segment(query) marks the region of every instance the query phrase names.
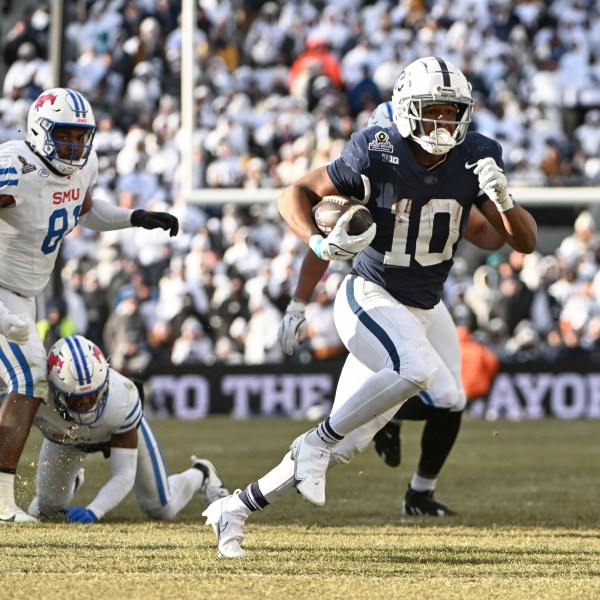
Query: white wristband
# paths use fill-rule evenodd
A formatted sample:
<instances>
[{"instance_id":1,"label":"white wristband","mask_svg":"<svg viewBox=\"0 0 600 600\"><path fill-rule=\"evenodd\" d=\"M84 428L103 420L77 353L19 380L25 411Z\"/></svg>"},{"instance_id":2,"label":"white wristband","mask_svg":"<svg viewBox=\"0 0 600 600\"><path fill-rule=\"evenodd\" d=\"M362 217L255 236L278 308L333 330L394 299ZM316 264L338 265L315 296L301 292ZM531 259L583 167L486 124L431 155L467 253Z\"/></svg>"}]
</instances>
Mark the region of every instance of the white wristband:
<instances>
[{"instance_id":1,"label":"white wristband","mask_svg":"<svg viewBox=\"0 0 600 600\"><path fill-rule=\"evenodd\" d=\"M304 311L306 307L307 303L306 301L296 298L292 298L289 303L287 309L287 310L298 311Z\"/></svg>"},{"instance_id":2,"label":"white wristband","mask_svg":"<svg viewBox=\"0 0 600 600\"><path fill-rule=\"evenodd\" d=\"M316 233L311 235L308 241L308 244L311 249L319 258L323 258L319 248L324 239L322 235Z\"/></svg>"},{"instance_id":3,"label":"white wristband","mask_svg":"<svg viewBox=\"0 0 600 600\"><path fill-rule=\"evenodd\" d=\"M503 202L496 202L498 209L501 212L505 212L513 208L514 204L513 199L511 194L507 193L505 197L502 201Z\"/></svg>"}]
</instances>

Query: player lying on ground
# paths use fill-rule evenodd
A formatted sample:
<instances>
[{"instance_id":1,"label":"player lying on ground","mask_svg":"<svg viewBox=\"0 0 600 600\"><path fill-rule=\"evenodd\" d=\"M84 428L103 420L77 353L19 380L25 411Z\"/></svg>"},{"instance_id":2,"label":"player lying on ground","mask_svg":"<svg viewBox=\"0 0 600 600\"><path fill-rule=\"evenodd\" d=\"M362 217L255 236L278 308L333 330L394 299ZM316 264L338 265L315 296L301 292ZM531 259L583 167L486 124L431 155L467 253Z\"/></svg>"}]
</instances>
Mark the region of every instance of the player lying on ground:
<instances>
[{"instance_id":1,"label":"player lying on ground","mask_svg":"<svg viewBox=\"0 0 600 600\"><path fill-rule=\"evenodd\" d=\"M36 496L27 510L34 518L56 518L65 515L69 523L95 523L122 501L132 489L138 506L151 519L169 520L174 518L198 491L207 504L229 494L211 462L192 456L192 467L181 473L169 476L160 446L144 415L140 393L135 383L111 369L99 348L85 337L76 335L60 339L50 350L47 362L51 400L39 407L34 422L44 436L37 467ZM83 481L84 465L87 454L100 451L109 460L111 476L88 506L69 506Z\"/></svg>"}]
</instances>

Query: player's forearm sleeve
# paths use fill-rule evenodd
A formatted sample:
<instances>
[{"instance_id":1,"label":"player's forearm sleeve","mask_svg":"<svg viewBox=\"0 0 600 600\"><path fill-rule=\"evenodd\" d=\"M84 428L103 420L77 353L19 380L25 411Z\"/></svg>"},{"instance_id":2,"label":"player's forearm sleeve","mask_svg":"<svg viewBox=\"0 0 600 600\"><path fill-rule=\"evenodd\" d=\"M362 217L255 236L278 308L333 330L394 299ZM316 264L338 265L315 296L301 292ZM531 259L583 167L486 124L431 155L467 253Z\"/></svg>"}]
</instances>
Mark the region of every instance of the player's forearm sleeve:
<instances>
[{"instance_id":1,"label":"player's forearm sleeve","mask_svg":"<svg viewBox=\"0 0 600 600\"><path fill-rule=\"evenodd\" d=\"M121 229L131 227L131 215L134 210L117 207L103 200L94 199L88 212L80 218L80 224L87 228L97 231L107 231Z\"/></svg>"},{"instance_id":2,"label":"player's forearm sleeve","mask_svg":"<svg viewBox=\"0 0 600 600\"><path fill-rule=\"evenodd\" d=\"M111 478L101 489L94 500L86 508L91 511L100 519L107 513L118 505L132 489L134 484L136 473L138 449L125 448L111 448L110 462Z\"/></svg>"}]
</instances>

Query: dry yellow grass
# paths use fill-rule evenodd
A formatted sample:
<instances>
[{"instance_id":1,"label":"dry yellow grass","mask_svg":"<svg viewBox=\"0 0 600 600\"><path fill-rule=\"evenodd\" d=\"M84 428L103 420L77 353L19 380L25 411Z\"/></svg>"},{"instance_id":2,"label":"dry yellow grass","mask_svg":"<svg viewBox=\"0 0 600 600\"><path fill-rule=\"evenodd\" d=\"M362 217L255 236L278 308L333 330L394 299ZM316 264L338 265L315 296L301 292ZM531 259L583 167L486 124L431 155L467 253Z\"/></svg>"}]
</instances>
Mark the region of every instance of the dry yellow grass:
<instances>
[{"instance_id":1,"label":"dry yellow grass","mask_svg":"<svg viewBox=\"0 0 600 600\"><path fill-rule=\"evenodd\" d=\"M350 465L333 470L328 478L328 502L321 510L308 505L295 493L249 519L246 529L247 560L218 559L212 529L202 524L200 499L185 508L175 523L147 522L129 498L102 523L86 526L47 523L31 527L5 526L1 528L0 599L31 599L40 597L81 598L108 598L120 600L246 598L342 599L355 598L482 599L593 599L600 597L600 537L597 502L597 423L545 421L519 423L466 421L456 448L440 482L438 496L461 513L449 519L400 517L400 500L417 458L420 424L407 423L403 430L404 465L391 470L369 449ZM231 488L245 486L277 462L294 436L308 427L306 423L282 420L229 421L218 417L205 422L153 422L172 473L187 467L192 452L212 459ZM32 495L33 468L39 436L36 431L29 442L20 481L19 500L25 506ZM107 475L106 463L95 455L88 466L81 501L89 501Z\"/></svg>"}]
</instances>

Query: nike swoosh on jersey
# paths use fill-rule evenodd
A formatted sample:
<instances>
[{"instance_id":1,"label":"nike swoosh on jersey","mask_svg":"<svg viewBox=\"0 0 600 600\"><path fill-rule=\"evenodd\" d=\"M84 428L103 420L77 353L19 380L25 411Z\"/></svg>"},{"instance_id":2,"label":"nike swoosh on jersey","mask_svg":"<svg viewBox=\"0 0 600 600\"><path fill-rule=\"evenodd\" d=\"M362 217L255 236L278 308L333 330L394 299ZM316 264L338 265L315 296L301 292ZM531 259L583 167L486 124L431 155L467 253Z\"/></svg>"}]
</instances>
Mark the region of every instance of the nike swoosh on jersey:
<instances>
[{"instance_id":1,"label":"nike swoosh on jersey","mask_svg":"<svg viewBox=\"0 0 600 600\"><path fill-rule=\"evenodd\" d=\"M469 164L467 161L465 164L465 168L467 169L471 169L477 166L477 162L473 163L474 164Z\"/></svg>"}]
</instances>

